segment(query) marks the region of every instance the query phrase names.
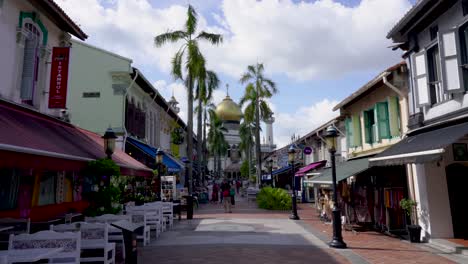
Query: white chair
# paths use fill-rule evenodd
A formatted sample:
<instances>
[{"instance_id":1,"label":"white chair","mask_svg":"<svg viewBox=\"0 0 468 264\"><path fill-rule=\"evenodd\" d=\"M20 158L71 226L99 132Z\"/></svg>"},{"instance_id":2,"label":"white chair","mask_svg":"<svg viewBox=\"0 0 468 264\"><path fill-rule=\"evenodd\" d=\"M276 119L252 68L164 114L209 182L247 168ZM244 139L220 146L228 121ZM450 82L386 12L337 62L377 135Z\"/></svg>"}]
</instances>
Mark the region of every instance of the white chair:
<instances>
[{"instance_id":1,"label":"white chair","mask_svg":"<svg viewBox=\"0 0 468 264\"><path fill-rule=\"evenodd\" d=\"M156 202L152 203L146 204L140 207L144 209L145 211L149 213L148 222L152 229L158 230L156 231L160 233L166 231L166 222L164 218L163 211L163 203L161 202Z\"/></svg>"},{"instance_id":2,"label":"white chair","mask_svg":"<svg viewBox=\"0 0 468 264\"><path fill-rule=\"evenodd\" d=\"M105 214L100 216L94 217L87 217L86 216L85 221L89 223L106 223L110 224L121 220L126 220L130 222L131 222L131 217L128 215L119 215L109 214ZM122 258L125 259L126 258L125 251L125 245L122 231L119 229L110 225L108 231L109 231L108 236L108 241L116 243L116 247L117 245L121 250L122 254Z\"/></svg>"},{"instance_id":3,"label":"white chair","mask_svg":"<svg viewBox=\"0 0 468 264\"><path fill-rule=\"evenodd\" d=\"M148 226L147 219L147 213L143 211L133 211L131 215L131 222L135 224L139 224L143 225L143 229L141 234L137 234L137 239L143 240L143 245L147 246L150 242L150 236L151 238L150 231L150 226Z\"/></svg>"},{"instance_id":4,"label":"white chair","mask_svg":"<svg viewBox=\"0 0 468 264\"><path fill-rule=\"evenodd\" d=\"M82 244L82 250L88 251L97 249L99 250L103 250L103 254L98 256L88 256L85 254L81 257L80 262L94 262L101 261L106 264L115 264L115 243L108 243L108 224L104 223L83 223L80 225Z\"/></svg>"},{"instance_id":5,"label":"white chair","mask_svg":"<svg viewBox=\"0 0 468 264\"><path fill-rule=\"evenodd\" d=\"M32 234L10 235L8 250L20 249L24 249L45 248L49 249L56 248L62 248L63 250L49 258L49 263L59 263L76 264L80 263L81 234L80 232L69 232L61 233L53 231L42 231Z\"/></svg>"},{"instance_id":6,"label":"white chair","mask_svg":"<svg viewBox=\"0 0 468 264\"><path fill-rule=\"evenodd\" d=\"M148 206L137 206L133 207L129 207L127 210L127 214L146 214L146 225L150 226L150 231L154 230L156 233L156 239L160 234L163 230L162 226L163 222L162 218L162 214L159 213L159 209L154 207Z\"/></svg>"},{"instance_id":7,"label":"white chair","mask_svg":"<svg viewBox=\"0 0 468 264\"><path fill-rule=\"evenodd\" d=\"M171 228L173 227L173 203L171 202L163 202L162 204L163 216L166 224Z\"/></svg>"}]
</instances>

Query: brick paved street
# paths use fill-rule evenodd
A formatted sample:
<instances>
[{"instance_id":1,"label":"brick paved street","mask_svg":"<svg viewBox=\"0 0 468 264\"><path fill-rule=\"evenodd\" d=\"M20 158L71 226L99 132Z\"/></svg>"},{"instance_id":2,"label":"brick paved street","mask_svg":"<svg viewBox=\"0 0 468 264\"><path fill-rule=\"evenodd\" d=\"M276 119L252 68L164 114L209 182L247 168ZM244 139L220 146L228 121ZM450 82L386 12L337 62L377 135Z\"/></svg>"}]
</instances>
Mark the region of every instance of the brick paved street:
<instances>
[{"instance_id":1,"label":"brick paved street","mask_svg":"<svg viewBox=\"0 0 468 264\"><path fill-rule=\"evenodd\" d=\"M316 216L315 210L308 204L300 205L299 213L302 221L292 221L288 219L289 212L272 212L256 208L256 204L239 201L231 214L225 214L220 204L201 205L195 212L195 219L178 221L173 230L164 233L158 240L152 242L150 246L139 248L139 263L201 263L205 264L232 263L349 263L454 263L447 259L404 241L374 232L365 232L354 234L350 232L344 232L344 238L350 248L342 251L329 248L325 242L331 237L331 225L322 223Z\"/></svg>"}]
</instances>

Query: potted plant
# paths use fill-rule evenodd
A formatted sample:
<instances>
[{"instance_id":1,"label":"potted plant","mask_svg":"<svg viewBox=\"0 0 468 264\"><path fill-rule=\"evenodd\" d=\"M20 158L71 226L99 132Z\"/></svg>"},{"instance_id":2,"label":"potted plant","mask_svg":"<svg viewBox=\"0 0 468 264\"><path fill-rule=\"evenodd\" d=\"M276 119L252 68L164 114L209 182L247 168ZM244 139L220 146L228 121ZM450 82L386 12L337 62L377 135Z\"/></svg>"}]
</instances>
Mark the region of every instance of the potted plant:
<instances>
[{"instance_id":1,"label":"potted plant","mask_svg":"<svg viewBox=\"0 0 468 264\"><path fill-rule=\"evenodd\" d=\"M413 200L404 198L400 202L400 206L406 213L411 218L411 222L414 222L414 217L413 213L415 208L416 208L417 203ZM409 224L411 225L407 225L408 233L409 233L410 241L414 243L419 243L420 241L421 230L421 226L417 225Z\"/></svg>"}]
</instances>

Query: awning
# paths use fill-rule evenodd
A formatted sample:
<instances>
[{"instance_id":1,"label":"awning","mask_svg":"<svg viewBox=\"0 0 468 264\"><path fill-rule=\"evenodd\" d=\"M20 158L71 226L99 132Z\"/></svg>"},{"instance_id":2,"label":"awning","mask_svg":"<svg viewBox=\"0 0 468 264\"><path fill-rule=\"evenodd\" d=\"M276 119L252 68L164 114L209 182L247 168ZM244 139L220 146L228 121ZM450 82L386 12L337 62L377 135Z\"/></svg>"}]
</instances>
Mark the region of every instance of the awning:
<instances>
[{"instance_id":1,"label":"awning","mask_svg":"<svg viewBox=\"0 0 468 264\"><path fill-rule=\"evenodd\" d=\"M369 168L369 158L361 158L359 159L349 160L345 162L336 164L336 175L337 183L350 177L356 175L365 171ZM329 184L333 183L332 180L332 172L331 168L325 168L320 175L309 181L315 184Z\"/></svg>"},{"instance_id":2,"label":"awning","mask_svg":"<svg viewBox=\"0 0 468 264\"><path fill-rule=\"evenodd\" d=\"M412 163L423 163L436 161L441 159L442 155L445 151L445 148L468 134L468 122L447 127L436 129L426 132L408 136L396 144L390 147L381 153L370 159L371 166L377 166L400 165Z\"/></svg>"},{"instance_id":3,"label":"awning","mask_svg":"<svg viewBox=\"0 0 468 264\"><path fill-rule=\"evenodd\" d=\"M325 165L327 161L325 160L317 162L313 163L312 163L303 167L296 172L295 176L300 177L304 176L306 173L314 169L317 169L322 167L325 166Z\"/></svg>"},{"instance_id":4,"label":"awning","mask_svg":"<svg viewBox=\"0 0 468 264\"><path fill-rule=\"evenodd\" d=\"M285 172L291 170L291 166L289 165L285 167L283 167L272 172L272 175L277 175Z\"/></svg>"},{"instance_id":5,"label":"awning","mask_svg":"<svg viewBox=\"0 0 468 264\"><path fill-rule=\"evenodd\" d=\"M164 153L163 158L163 164L167 167L167 171L171 173L177 173L181 171L183 167L183 164L178 161L167 153ZM142 151L143 152L153 158L157 157L156 156L157 149L146 144L136 139L129 137L128 137L126 141Z\"/></svg>"},{"instance_id":6,"label":"awning","mask_svg":"<svg viewBox=\"0 0 468 264\"><path fill-rule=\"evenodd\" d=\"M12 156L0 159L0 166L13 166L17 165L23 167L48 169L51 170L63 170L62 162L67 161L67 170L79 170L86 166L87 162L106 157L103 146L103 140L100 135L74 126L70 124L40 113L36 111L4 101L0 100L0 150L4 153L12 153ZM133 176L141 176L152 175L152 170L121 151L116 149L112 158L122 170L128 169L131 174L126 174ZM37 159L42 161L38 164ZM21 159L21 155L26 155L22 158Z\"/></svg>"}]
</instances>

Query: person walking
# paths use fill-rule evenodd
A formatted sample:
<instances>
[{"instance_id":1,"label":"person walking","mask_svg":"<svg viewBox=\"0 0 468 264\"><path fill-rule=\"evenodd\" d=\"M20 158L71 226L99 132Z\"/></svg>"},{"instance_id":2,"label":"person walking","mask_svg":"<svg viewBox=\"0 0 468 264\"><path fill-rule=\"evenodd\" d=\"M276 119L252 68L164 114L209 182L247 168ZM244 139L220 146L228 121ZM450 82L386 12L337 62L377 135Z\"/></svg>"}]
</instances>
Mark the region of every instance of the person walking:
<instances>
[{"instance_id":1,"label":"person walking","mask_svg":"<svg viewBox=\"0 0 468 264\"><path fill-rule=\"evenodd\" d=\"M235 204L235 200L236 188L235 182L233 182L232 186L231 184L230 193L230 201L232 206L236 205Z\"/></svg>"},{"instance_id":2,"label":"person walking","mask_svg":"<svg viewBox=\"0 0 468 264\"><path fill-rule=\"evenodd\" d=\"M212 197L211 201L214 203L217 203L218 202L218 198L219 188L218 184L215 182L212 189Z\"/></svg>"},{"instance_id":3,"label":"person walking","mask_svg":"<svg viewBox=\"0 0 468 264\"><path fill-rule=\"evenodd\" d=\"M231 200L229 199L230 195L230 191L231 187L229 183L226 181L224 181L221 187L223 199L224 212L227 213L232 213L231 208Z\"/></svg>"}]
</instances>

